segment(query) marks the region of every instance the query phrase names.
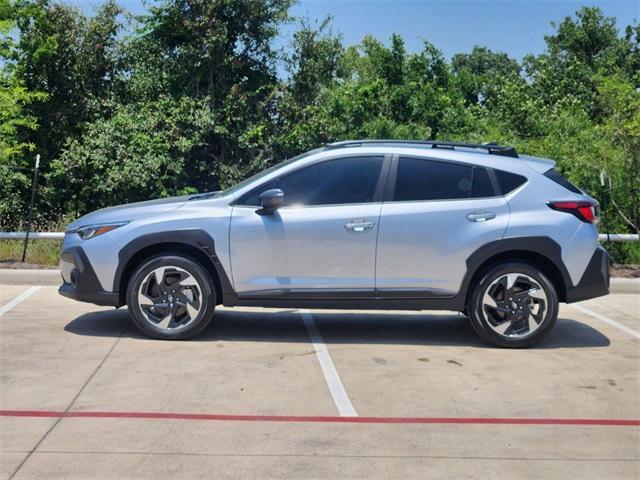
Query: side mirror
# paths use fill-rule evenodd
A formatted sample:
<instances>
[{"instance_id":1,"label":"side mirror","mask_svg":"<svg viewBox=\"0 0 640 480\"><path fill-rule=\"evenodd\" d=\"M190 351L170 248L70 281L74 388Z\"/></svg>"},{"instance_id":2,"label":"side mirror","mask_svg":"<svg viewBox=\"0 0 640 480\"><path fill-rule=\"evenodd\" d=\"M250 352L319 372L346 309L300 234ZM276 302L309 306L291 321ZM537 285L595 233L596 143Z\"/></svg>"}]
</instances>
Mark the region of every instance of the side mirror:
<instances>
[{"instance_id":1,"label":"side mirror","mask_svg":"<svg viewBox=\"0 0 640 480\"><path fill-rule=\"evenodd\" d=\"M258 213L263 214L272 214L278 209L284 206L284 192L280 189L271 189L262 193L259 197L262 206L262 210L258 210Z\"/></svg>"}]
</instances>

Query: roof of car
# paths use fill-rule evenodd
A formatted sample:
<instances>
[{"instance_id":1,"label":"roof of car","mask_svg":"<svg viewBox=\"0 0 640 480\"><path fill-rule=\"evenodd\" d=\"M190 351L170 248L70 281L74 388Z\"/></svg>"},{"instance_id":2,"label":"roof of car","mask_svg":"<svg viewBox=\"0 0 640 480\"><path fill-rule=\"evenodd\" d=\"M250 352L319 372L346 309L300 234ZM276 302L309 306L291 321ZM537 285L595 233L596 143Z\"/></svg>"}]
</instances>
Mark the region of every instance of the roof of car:
<instances>
[{"instance_id":1,"label":"roof of car","mask_svg":"<svg viewBox=\"0 0 640 480\"><path fill-rule=\"evenodd\" d=\"M514 147L497 145L493 143L478 144L461 142L398 140L380 139L376 140L350 140L328 144L323 147L312 152L323 156L332 152L351 153L394 153L406 155L418 155L436 159L478 164L494 168L513 170L532 170L543 173L554 167L556 162L548 159L518 154Z\"/></svg>"},{"instance_id":2,"label":"roof of car","mask_svg":"<svg viewBox=\"0 0 640 480\"><path fill-rule=\"evenodd\" d=\"M447 149L452 150L461 149L479 149L484 150L489 154L518 158L518 154L513 146L503 146L493 143L484 143L480 144L474 143L457 142L433 140L407 140L385 139L367 139L365 140L352 140L330 143L325 146L325 150L367 146L397 146L413 148Z\"/></svg>"}]
</instances>

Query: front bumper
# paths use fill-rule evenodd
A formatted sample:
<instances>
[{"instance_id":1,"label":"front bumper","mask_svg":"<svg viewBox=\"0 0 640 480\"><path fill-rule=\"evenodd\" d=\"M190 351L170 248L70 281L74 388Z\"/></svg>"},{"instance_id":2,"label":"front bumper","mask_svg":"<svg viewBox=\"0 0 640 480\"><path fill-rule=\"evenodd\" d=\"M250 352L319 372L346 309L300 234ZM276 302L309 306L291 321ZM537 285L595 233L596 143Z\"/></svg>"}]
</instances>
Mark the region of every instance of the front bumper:
<instances>
[{"instance_id":1,"label":"front bumper","mask_svg":"<svg viewBox=\"0 0 640 480\"><path fill-rule=\"evenodd\" d=\"M577 302L584 300L609 294L610 275L609 266L609 256L606 250L602 247L598 246L595 251L579 283L575 286L567 288L567 303Z\"/></svg>"},{"instance_id":2,"label":"front bumper","mask_svg":"<svg viewBox=\"0 0 640 480\"><path fill-rule=\"evenodd\" d=\"M103 290L91 265L82 247L76 246L64 250L61 254L60 259L60 267L63 283L58 290L61 295L79 301L91 303L102 306L113 306L118 307L122 305L118 292L107 292Z\"/></svg>"}]
</instances>

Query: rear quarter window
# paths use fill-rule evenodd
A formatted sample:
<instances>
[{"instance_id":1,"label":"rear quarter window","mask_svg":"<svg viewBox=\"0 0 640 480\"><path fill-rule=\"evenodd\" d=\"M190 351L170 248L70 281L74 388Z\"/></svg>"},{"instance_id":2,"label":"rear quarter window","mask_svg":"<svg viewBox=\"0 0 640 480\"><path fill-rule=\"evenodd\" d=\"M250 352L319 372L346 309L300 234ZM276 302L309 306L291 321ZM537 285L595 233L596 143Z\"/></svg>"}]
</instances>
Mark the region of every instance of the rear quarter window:
<instances>
[{"instance_id":1,"label":"rear quarter window","mask_svg":"<svg viewBox=\"0 0 640 480\"><path fill-rule=\"evenodd\" d=\"M584 193L581 190L570 182L554 169L551 169L544 173L544 176L568 190L574 193L580 194Z\"/></svg>"}]
</instances>

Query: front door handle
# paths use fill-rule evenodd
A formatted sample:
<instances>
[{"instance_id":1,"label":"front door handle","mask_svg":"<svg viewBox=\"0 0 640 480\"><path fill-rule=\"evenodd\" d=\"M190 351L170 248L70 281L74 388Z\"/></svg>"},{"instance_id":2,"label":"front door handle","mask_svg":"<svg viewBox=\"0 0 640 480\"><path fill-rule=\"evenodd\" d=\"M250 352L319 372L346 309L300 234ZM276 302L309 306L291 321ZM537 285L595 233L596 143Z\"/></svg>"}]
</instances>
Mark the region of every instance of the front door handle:
<instances>
[{"instance_id":1,"label":"front door handle","mask_svg":"<svg viewBox=\"0 0 640 480\"><path fill-rule=\"evenodd\" d=\"M495 218L495 213L491 212L471 212L473 213L469 213L466 217L469 221L476 222L483 222Z\"/></svg>"},{"instance_id":2,"label":"front door handle","mask_svg":"<svg viewBox=\"0 0 640 480\"><path fill-rule=\"evenodd\" d=\"M375 222L361 221L352 221L345 224L345 228L352 231L357 232L363 232L366 230L371 229L375 226Z\"/></svg>"}]
</instances>

